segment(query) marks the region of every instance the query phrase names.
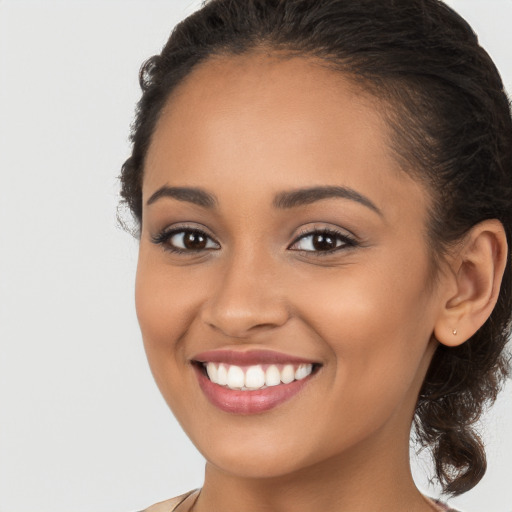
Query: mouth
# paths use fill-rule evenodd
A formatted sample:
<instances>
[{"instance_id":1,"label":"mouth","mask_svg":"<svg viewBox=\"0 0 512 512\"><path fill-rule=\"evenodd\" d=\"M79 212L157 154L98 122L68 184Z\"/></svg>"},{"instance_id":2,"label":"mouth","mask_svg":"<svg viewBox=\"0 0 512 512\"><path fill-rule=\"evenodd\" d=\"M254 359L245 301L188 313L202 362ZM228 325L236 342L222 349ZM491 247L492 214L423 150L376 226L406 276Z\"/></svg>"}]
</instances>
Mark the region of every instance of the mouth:
<instances>
[{"instance_id":1,"label":"mouth","mask_svg":"<svg viewBox=\"0 0 512 512\"><path fill-rule=\"evenodd\" d=\"M291 364L259 364L247 366L240 366L232 364L218 363L210 361L206 363L198 363L203 372L212 383L222 386L232 390L251 391L265 389L271 387L289 384L294 381L303 380L313 373L314 363L309 363L297 365Z\"/></svg>"},{"instance_id":2,"label":"mouth","mask_svg":"<svg viewBox=\"0 0 512 512\"><path fill-rule=\"evenodd\" d=\"M201 389L212 404L226 412L242 414L251 414L265 412L290 399L304 388L321 367L319 363L267 351L254 351L242 353L231 351L214 351L198 355L192 361Z\"/></svg>"}]
</instances>

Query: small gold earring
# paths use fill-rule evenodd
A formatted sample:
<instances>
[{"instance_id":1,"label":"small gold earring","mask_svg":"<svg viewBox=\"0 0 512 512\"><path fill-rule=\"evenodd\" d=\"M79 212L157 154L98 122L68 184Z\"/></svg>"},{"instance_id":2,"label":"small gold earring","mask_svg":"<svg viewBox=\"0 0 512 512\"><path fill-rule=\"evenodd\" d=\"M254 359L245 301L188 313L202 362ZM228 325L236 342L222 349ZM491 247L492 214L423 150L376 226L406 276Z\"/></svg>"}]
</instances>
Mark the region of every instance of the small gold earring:
<instances>
[{"instance_id":1,"label":"small gold earring","mask_svg":"<svg viewBox=\"0 0 512 512\"><path fill-rule=\"evenodd\" d=\"M457 335L457 330L455 329L453 329L452 332L453 335Z\"/></svg>"}]
</instances>

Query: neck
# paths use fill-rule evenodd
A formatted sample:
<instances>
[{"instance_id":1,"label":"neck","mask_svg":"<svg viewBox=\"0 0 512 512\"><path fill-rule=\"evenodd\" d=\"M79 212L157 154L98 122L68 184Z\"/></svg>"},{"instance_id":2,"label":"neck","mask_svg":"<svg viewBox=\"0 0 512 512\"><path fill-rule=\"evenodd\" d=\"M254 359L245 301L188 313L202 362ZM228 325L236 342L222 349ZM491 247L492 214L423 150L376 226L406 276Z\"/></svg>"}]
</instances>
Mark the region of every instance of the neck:
<instances>
[{"instance_id":1,"label":"neck","mask_svg":"<svg viewBox=\"0 0 512 512\"><path fill-rule=\"evenodd\" d=\"M237 510L248 512L309 512L313 510L321 510L325 512L366 512L370 510L377 512L431 512L436 509L424 499L415 486L410 472L408 446L408 431L406 438L398 444L395 431L392 445L382 443L382 439L352 449L350 453L346 453L287 475L270 478L247 478L228 473L210 463L206 465L205 483L193 512L231 512ZM383 445L386 449L375 449ZM399 446L407 448L399 450Z\"/></svg>"}]
</instances>

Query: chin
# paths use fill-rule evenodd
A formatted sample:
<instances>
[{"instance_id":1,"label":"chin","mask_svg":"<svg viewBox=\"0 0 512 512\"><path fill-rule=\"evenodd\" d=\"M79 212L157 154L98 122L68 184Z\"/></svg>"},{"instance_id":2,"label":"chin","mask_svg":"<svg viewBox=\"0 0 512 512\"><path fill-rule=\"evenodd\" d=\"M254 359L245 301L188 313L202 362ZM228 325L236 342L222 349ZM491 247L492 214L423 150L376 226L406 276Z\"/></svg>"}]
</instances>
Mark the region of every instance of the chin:
<instances>
[{"instance_id":1,"label":"chin","mask_svg":"<svg viewBox=\"0 0 512 512\"><path fill-rule=\"evenodd\" d=\"M299 461L290 459L279 455L271 457L263 457L252 454L247 454L243 456L239 453L227 454L224 453L218 457L207 458L207 462L225 473L230 474L239 478L252 479L267 479L284 477L296 472L303 467Z\"/></svg>"},{"instance_id":2,"label":"chin","mask_svg":"<svg viewBox=\"0 0 512 512\"><path fill-rule=\"evenodd\" d=\"M308 448L303 439L299 440L290 436L284 438L274 430L274 436L271 429L258 435L252 428L243 435L237 435L243 433L232 428L226 431L226 436L217 432L206 440L201 436L196 443L194 435L189 432L190 437L207 462L223 472L242 478L252 478L256 479L281 477L295 472L301 468L312 464L315 452L312 446Z\"/></svg>"}]
</instances>

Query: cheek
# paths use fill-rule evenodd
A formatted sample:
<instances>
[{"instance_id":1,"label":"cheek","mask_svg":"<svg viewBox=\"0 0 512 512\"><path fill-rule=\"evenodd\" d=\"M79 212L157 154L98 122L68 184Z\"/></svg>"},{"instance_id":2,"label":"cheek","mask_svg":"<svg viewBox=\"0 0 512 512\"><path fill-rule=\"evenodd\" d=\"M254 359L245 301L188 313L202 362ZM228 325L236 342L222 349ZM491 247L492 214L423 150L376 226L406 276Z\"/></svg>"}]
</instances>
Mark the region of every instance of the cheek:
<instances>
[{"instance_id":1,"label":"cheek","mask_svg":"<svg viewBox=\"0 0 512 512\"><path fill-rule=\"evenodd\" d=\"M195 271L188 268L181 269L165 263L165 257L148 248L141 242L136 276L135 299L137 315L144 340L153 345L174 343L186 330L193 319L197 306L201 301L204 293L202 287L197 285L204 276L196 276Z\"/></svg>"},{"instance_id":2,"label":"cheek","mask_svg":"<svg viewBox=\"0 0 512 512\"><path fill-rule=\"evenodd\" d=\"M199 299L199 287L189 286L180 275L187 274L174 271L168 266L163 265L157 261L157 257L147 253L141 242L136 278L135 295L136 311L148 360L153 374L158 385L164 394L164 387L178 385L174 378L177 374L175 368L179 365L183 365L186 361L181 340L189 328L194 318L193 312Z\"/></svg>"},{"instance_id":3,"label":"cheek","mask_svg":"<svg viewBox=\"0 0 512 512\"><path fill-rule=\"evenodd\" d=\"M382 257L378 266L369 264L348 266L301 280L296 280L293 292L297 313L314 331L320 343L324 343L330 354L327 364L332 366L332 386L339 386L340 393L336 396L348 397L341 389L354 388L355 406L365 403L366 397L382 399L384 393L390 397L406 392L421 370L422 364L433 329L435 310L432 294L428 291L428 267L423 253L407 254L400 262L391 252L388 258Z\"/></svg>"}]
</instances>

